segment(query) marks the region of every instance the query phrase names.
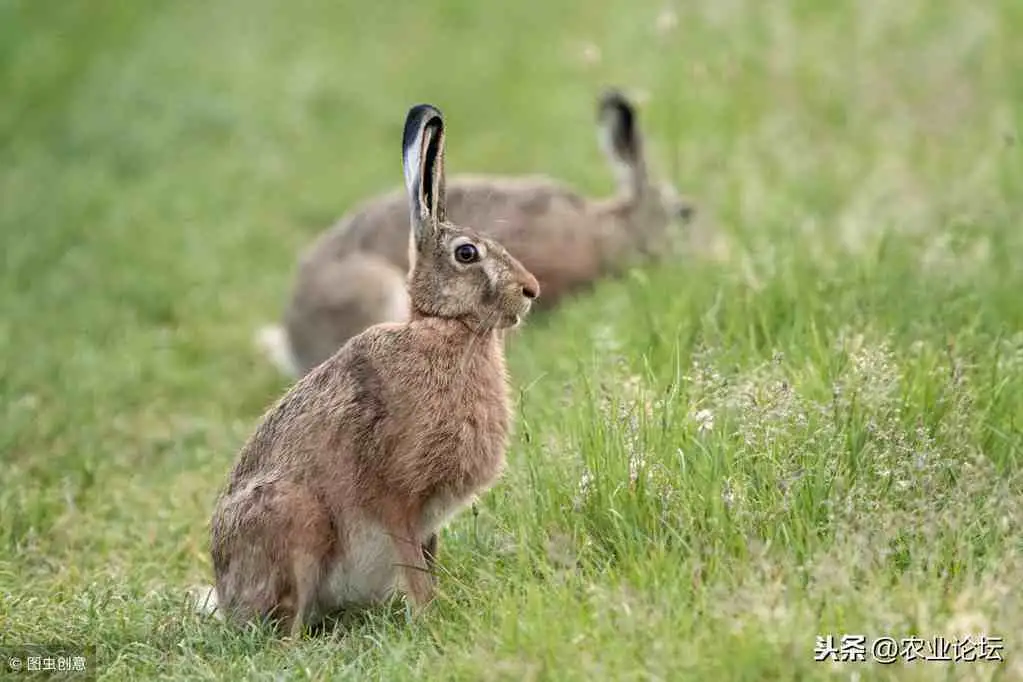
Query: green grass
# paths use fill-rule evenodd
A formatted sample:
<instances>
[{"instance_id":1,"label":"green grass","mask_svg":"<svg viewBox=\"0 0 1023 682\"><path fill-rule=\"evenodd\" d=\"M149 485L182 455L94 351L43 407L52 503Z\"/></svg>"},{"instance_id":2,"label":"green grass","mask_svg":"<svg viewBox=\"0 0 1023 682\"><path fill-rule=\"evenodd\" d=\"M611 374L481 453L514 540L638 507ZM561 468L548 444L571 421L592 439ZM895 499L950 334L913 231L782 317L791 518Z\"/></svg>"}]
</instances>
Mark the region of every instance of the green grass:
<instances>
[{"instance_id":1,"label":"green grass","mask_svg":"<svg viewBox=\"0 0 1023 682\"><path fill-rule=\"evenodd\" d=\"M491 3L445 0L426 3L227 0L216 3L0 0L0 400L0 645L53 641L94 646L101 679L687 679L698 680L921 679L1021 679L1023 552L1023 146L1019 141L1023 93L1023 6L1014 0L678 2L678 27L658 34L655 0ZM458 518L442 537L442 596L423 620L410 624L388 607L329 635L286 644L261 631L239 632L189 614L182 597L187 586L211 580L207 532L213 500L243 440L286 385L252 345L253 330L280 315L297 251L355 201L401 182L398 132L408 105L428 100L446 111L449 171L550 172L596 194L612 186L591 131L595 93L608 82L648 95L642 114L654 162L702 205L703 234L691 256L608 283L552 315L535 317L508 353L520 403L508 474L472 514ZM814 662L815 638L826 633L954 638L968 633L1005 637L1005 663L880 665Z\"/></svg>"}]
</instances>

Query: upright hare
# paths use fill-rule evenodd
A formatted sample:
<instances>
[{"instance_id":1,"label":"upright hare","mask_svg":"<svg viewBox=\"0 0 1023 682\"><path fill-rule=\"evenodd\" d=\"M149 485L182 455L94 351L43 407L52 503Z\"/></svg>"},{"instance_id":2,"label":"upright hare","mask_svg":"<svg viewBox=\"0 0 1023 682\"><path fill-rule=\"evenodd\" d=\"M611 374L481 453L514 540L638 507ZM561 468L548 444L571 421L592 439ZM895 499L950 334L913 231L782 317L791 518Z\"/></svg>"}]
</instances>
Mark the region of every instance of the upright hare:
<instances>
[{"instance_id":1,"label":"upright hare","mask_svg":"<svg viewBox=\"0 0 1023 682\"><path fill-rule=\"evenodd\" d=\"M405 311L393 311L406 322L384 322L358 330L341 348L303 377L267 412L239 455L212 516L212 555L216 586L205 593L206 608L214 606L235 623L270 617L289 633L347 605L370 604L387 598L400 583L415 609L431 600L435 583L429 571L437 551L437 532L453 514L496 481L504 466L511 412L502 336L526 315L540 290L537 280L495 240L447 221L444 172L444 124L440 111L426 104L409 110L404 129L402 154L408 195L405 244L410 260Z\"/></svg>"},{"instance_id":2,"label":"upright hare","mask_svg":"<svg viewBox=\"0 0 1023 682\"><path fill-rule=\"evenodd\" d=\"M693 204L678 196L670 185L650 183L635 107L621 94L610 90L599 98L598 117L602 145L616 174L618 189L615 197L588 199L561 182L542 176L463 176L452 179L448 187L448 209L454 222L468 224L506 245L538 279L544 290L543 308L554 304L565 295L640 260L665 252L671 226L687 221L694 212ZM378 322L406 320L408 303L404 280L408 265L406 204L402 193L395 191L363 203L323 234L301 256L291 296L281 325L260 330L260 343L283 372L298 377L332 355L349 337Z\"/></svg>"}]
</instances>

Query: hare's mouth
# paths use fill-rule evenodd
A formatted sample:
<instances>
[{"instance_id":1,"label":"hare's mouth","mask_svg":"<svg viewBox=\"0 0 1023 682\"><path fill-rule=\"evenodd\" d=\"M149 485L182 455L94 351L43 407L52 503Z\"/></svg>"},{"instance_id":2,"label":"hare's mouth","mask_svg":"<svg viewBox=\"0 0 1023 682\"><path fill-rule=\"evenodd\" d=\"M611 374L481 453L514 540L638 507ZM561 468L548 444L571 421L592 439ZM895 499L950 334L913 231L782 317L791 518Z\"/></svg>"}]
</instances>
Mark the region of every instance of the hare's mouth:
<instances>
[{"instance_id":1,"label":"hare's mouth","mask_svg":"<svg viewBox=\"0 0 1023 682\"><path fill-rule=\"evenodd\" d=\"M521 314L509 313L502 316L501 321L499 326L502 328L514 328L520 325L523 317Z\"/></svg>"},{"instance_id":2,"label":"hare's mouth","mask_svg":"<svg viewBox=\"0 0 1023 682\"><path fill-rule=\"evenodd\" d=\"M531 309L531 303L528 299L522 298L520 302L505 307L499 323L501 327L510 328L519 326Z\"/></svg>"}]
</instances>

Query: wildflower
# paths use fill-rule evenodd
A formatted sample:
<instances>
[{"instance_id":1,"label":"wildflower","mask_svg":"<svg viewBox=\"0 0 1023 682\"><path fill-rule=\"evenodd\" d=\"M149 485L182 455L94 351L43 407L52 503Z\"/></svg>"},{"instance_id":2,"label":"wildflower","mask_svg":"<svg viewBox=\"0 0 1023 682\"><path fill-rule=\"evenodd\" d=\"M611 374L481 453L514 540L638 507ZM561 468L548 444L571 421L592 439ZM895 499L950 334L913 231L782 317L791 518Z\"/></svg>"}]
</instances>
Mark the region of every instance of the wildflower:
<instances>
[{"instance_id":1,"label":"wildflower","mask_svg":"<svg viewBox=\"0 0 1023 682\"><path fill-rule=\"evenodd\" d=\"M698 433L703 434L710 432L714 426L714 416L710 409L701 409L695 413L693 417L697 424L697 429Z\"/></svg>"},{"instance_id":2,"label":"wildflower","mask_svg":"<svg viewBox=\"0 0 1023 682\"><path fill-rule=\"evenodd\" d=\"M601 61L601 51L599 47L592 43L585 43L582 47L581 55L584 65L589 66L593 66L597 64Z\"/></svg>"},{"instance_id":3,"label":"wildflower","mask_svg":"<svg viewBox=\"0 0 1023 682\"><path fill-rule=\"evenodd\" d=\"M656 20L656 29L659 35L665 35L674 31L678 24L678 15L672 7L665 7L659 14Z\"/></svg>"}]
</instances>

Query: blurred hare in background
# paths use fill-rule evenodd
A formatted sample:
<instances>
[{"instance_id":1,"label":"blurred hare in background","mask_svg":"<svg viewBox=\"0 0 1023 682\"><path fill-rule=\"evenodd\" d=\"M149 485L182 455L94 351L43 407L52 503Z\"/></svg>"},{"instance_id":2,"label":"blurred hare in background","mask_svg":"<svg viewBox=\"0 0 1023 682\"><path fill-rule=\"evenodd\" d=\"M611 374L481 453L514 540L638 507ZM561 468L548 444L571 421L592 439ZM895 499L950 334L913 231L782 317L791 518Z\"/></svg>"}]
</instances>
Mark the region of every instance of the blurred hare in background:
<instances>
[{"instance_id":1,"label":"blurred hare in background","mask_svg":"<svg viewBox=\"0 0 1023 682\"><path fill-rule=\"evenodd\" d=\"M461 175L447 181L447 207L452 221L470 225L505 245L537 278L545 296L538 309L548 308L567 294L668 251L669 230L690 220L696 209L669 184L650 181L635 105L619 92L611 89L598 98L598 119L601 144L616 175L617 193L607 198L586 198L568 185L545 176ZM282 326L263 327L257 341L281 371L294 377L301 376L333 354L349 338L377 322L407 320L409 305L406 283L409 261L408 212L405 195L400 189L362 203L321 236L302 254Z\"/></svg>"}]
</instances>

